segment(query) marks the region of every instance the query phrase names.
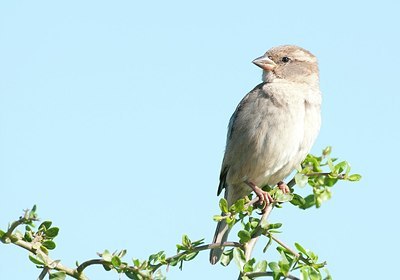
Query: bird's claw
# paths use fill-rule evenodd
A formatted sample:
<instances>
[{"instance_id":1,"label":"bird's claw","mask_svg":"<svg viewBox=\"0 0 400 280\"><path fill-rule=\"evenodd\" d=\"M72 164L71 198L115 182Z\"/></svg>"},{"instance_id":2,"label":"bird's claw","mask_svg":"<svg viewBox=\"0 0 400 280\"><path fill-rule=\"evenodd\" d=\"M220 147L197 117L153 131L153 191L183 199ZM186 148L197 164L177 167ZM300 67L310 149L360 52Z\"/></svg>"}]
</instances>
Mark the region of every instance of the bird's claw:
<instances>
[{"instance_id":1,"label":"bird's claw","mask_svg":"<svg viewBox=\"0 0 400 280\"><path fill-rule=\"evenodd\" d=\"M277 187L285 194L286 194L290 193L290 189L287 185L287 184L282 181L280 181L279 183L278 181Z\"/></svg>"}]
</instances>

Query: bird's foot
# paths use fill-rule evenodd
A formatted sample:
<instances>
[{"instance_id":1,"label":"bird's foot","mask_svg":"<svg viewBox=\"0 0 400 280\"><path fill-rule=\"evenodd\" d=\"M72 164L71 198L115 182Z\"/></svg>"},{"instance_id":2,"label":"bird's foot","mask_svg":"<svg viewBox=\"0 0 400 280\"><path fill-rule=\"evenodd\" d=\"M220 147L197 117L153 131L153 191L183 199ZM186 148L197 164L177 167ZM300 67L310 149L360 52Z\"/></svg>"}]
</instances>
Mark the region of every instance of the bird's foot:
<instances>
[{"instance_id":1,"label":"bird's foot","mask_svg":"<svg viewBox=\"0 0 400 280\"><path fill-rule=\"evenodd\" d=\"M249 181L245 181L245 182L255 193L259 199L258 202L259 203L262 205L262 210L266 209L266 207L272 203L273 203L274 200L271 195L267 192L263 190L259 187L253 183Z\"/></svg>"},{"instance_id":2,"label":"bird's foot","mask_svg":"<svg viewBox=\"0 0 400 280\"><path fill-rule=\"evenodd\" d=\"M278 182L277 187L285 194L286 194L290 193L290 189L283 181L279 181L281 182Z\"/></svg>"}]
</instances>

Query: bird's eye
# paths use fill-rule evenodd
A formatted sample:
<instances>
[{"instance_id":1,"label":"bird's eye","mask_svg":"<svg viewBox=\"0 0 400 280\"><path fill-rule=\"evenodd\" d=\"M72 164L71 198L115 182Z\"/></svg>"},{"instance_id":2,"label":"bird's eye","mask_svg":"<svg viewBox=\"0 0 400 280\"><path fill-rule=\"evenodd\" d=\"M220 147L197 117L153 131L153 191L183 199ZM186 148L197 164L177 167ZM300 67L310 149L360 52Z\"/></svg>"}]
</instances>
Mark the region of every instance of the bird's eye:
<instances>
[{"instance_id":1,"label":"bird's eye","mask_svg":"<svg viewBox=\"0 0 400 280\"><path fill-rule=\"evenodd\" d=\"M286 56L285 56L281 59L282 61L282 62L286 63L292 60L288 57Z\"/></svg>"}]
</instances>

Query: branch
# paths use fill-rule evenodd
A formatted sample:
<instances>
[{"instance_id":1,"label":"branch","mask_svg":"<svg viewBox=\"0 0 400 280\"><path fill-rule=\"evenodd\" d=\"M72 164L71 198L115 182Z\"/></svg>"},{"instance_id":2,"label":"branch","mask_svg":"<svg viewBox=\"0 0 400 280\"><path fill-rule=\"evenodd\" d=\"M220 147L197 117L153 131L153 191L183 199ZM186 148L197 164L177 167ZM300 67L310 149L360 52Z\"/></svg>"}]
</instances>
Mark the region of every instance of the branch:
<instances>
[{"instance_id":1,"label":"branch","mask_svg":"<svg viewBox=\"0 0 400 280\"><path fill-rule=\"evenodd\" d=\"M267 232L267 234L266 235L271 238L277 243L291 253L297 258L300 259L303 257L284 243L278 239L273 235ZM304 260L306 260L305 258Z\"/></svg>"},{"instance_id":2,"label":"branch","mask_svg":"<svg viewBox=\"0 0 400 280\"><path fill-rule=\"evenodd\" d=\"M213 243L196 247L195 247L190 250L179 253L173 256L169 257L165 259L165 263L160 263L156 265L153 266L155 271L162 266L166 264L168 265L168 264L177 259L178 259L183 256L190 253L198 252L211 249L229 247L237 247L241 248L244 246L238 242L225 242L223 243Z\"/></svg>"},{"instance_id":3,"label":"branch","mask_svg":"<svg viewBox=\"0 0 400 280\"><path fill-rule=\"evenodd\" d=\"M247 242L244 247L245 259L246 261L250 260L254 247L259 237L262 233L261 224L262 222L267 220L275 204L273 203L271 203L265 208L259 223L258 228L254 234L253 235L252 239Z\"/></svg>"},{"instance_id":4,"label":"branch","mask_svg":"<svg viewBox=\"0 0 400 280\"><path fill-rule=\"evenodd\" d=\"M245 275L251 279L257 278L260 277L272 277L274 276L273 272L252 272L250 273L246 273ZM300 278L298 278L290 274L289 274L285 276L285 278L293 280L300 280Z\"/></svg>"}]
</instances>

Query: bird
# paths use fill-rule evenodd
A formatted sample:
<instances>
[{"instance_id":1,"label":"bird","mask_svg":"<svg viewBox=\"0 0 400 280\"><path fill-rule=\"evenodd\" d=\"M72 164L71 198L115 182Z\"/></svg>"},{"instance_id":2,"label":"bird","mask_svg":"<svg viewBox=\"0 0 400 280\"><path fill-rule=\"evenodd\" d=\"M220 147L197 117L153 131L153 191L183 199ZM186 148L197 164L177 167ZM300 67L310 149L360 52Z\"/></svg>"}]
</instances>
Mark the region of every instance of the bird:
<instances>
[{"instance_id":1,"label":"bird","mask_svg":"<svg viewBox=\"0 0 400 280\"><path fill-rule=\"evenodd\" d=\"M229 121L225 151L221 168L219 185L217 195L225 190L224 197L227 201L228 207L234 204L237 200L246 196L254 191L261 202L268 204L272 202L271 196L260 188L267 185L272 186L276 185L285 192L290 191L283 180L298 167L310 151L319 133L321 122L321 103L322 99L319 83L318 59L309 51L296 45L281 45L269 49L264 55L253 60L254 64L262 69L262 81L241 100ZM224 219L218 222L213 240L213 244L221 244L227 241L230 228ZM217 264L223 252L221 246L210 250L210 264Z\"/></svg>"}]
</instances>

